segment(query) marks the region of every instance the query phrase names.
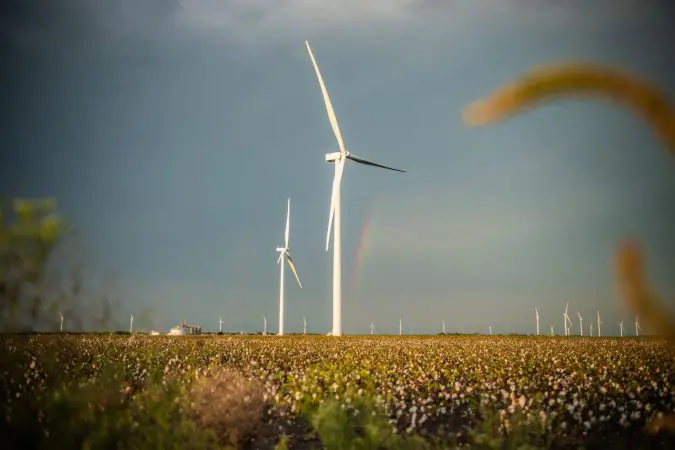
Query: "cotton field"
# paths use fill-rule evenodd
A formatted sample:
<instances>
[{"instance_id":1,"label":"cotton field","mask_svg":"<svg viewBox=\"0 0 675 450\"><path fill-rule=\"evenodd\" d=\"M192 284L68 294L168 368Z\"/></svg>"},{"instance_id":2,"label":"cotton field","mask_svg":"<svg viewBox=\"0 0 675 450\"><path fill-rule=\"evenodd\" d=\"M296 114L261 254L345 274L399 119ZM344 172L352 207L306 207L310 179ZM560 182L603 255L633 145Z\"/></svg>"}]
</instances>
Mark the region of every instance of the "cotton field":
<instances>
[{"instance_id":1,"label":"cotton field","mask_svg":"<svg viewBox=\"0 0 675 450\"><path fill-rule=\"evenodd\" d=\"M178 386L175 397L189 397L189 387L208 375L209 371L222 366L233 369L260 387L263 407L261 414L266 437L240 443L242 448L273 448L284 435L290 448L331 447L305 424L303 415L327 402L337 403L345 415L358 416L364 401L373 406L373 413L385 418L389 431L404 440L414 438L437 449L467 445L491 448L526 441L537 447L596 446L618 448L671 445L675 442L667 430L649 434L644 425L675 411L675 360L661 341L645 338L622 338L466 336L395 337L235 336L65 336L3 337L2 360L9 363L2 373L4 426L15 434L19 418L36 417L34 425L38 430L43 422L49 430L50 392L61 392L59 399L90 386L115 386L120 404L142 394L152 379L168 390ZM103 414L112 402L107 396L97 411ZM94 396L86 402L94 410L98 407ZM217 391L211 388L212 401L217 401Z\"/></svg>"}]
</instances>

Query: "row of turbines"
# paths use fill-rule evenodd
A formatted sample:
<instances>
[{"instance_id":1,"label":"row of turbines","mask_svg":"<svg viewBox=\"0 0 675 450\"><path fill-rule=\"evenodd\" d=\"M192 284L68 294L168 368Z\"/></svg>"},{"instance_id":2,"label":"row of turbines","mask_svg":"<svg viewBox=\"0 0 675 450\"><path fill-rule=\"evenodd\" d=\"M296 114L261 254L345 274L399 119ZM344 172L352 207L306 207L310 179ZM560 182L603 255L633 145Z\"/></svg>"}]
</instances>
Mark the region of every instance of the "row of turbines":
<instances>
[{"instance_id":1,"label":"row of turbines","mask_svg":"<svg viewBox=\"0 0 675 450\"><path fill-rule=\"evenodd\" d=\"M570 336L573 325L573 323L568 314L569 304L568 302L562 315L563 317L563 327L565 336ZM597 330L596 332L598 337L602 337L602 329L601 327L603 323L601 320L599 310L598 309L596 322L597 326ZM540 335L540 317L537 308L535 308L536 328L536 335ZM577 312L579 323L579 335L583 337L583 317L578 310ZM641 329L639 322L639 317L636 315L634 323L635 331L635 336L639 336ZM620 335L622 338L624 335L624 320L618 323L619 327ZM593 336L593 324L592 321L589 325L589 336ZM554 335L554 326L551 325L549 334Z\"/></svg>"}]
</instances>

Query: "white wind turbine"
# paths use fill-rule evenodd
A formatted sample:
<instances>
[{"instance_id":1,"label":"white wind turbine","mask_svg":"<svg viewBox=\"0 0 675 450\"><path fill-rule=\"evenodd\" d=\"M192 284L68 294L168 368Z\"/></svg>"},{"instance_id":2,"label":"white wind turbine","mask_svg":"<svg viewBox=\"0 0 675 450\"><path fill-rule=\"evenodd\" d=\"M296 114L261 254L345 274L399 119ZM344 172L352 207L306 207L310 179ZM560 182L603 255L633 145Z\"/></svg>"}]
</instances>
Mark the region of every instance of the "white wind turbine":
<instances>
[{"instance_id":1,"label":"white wind turbine","mask_svg":"<svg viewBox=\"0 0 675 450\"><path fill-rule=\"evenodd\" d=\"M64 317L62 313L59 313L60 319L60 331L62 334L63 330L63 325Z\"/></svg>"},{"instance_id":2,"label":"white wind turbine","mask_svg":"<svg viewBox=\"0 0 675 450\"><path fill-rule=\"evenodd\" d=\"M267 335L267 320L265 315L262 316L263 320L263 335Z\"/></svg>"},{"instance_id":3,"label":"white wind turbine","mask_svg":"<svg viewBox=\"0 0 675 450\"><path fill-rule=\"evenodd\" d=\"M600 318L599 309L597 312L597 333L598 337L601 337L601 325L602 323Z\"/></svg>"},{"instance_id":4,"label":"white wind turbine","mask_svg":"<svg viewBox=\"0 0 675 450\"><path fill-rule=\"evenodd\" d=\"M445 335L446 333L445 321L443 318L442 323L442 334Z\"/></svg>"},{"instance_id":5,"label":"white wind turbine","mask_svg":"<svg viewBox=\"0 0 675 450\"><path fill-rule=\"evenodd\" d=\"M564 335L567 336L569 335L569 330L571 327L572 322L569 318L568 313L568 309L569 303L566 304L565 312L563 313L564 323ZM570 325L568 328L568 324Z\"/></svg>"},{"instance_id":6,"label":"white wind turbine","mask_svg":"<svg viewBox=\"0 0 675 450\"><path fill-rule=\"evenodd\" d=\"M593 334L593 326L592 322L590 323L589 324L589 334L592 338Z\"/></svg>"},{"instance_id":7,"label":"white wind turbine","mask_svg":"<svg viewBox=\"0 0 675 450\"><path fill-rule=\"evenodd\" d=\"M553 336L554 336L554 327L555 326L551 325L550 330L550 335Z\"/></svg>"},{"instance_id":8,"label":"white wind turbine","mask_svg":"<svg viewBox=\"0 0 675 450\"><path fill-rule=\"evenodd\" d=\"M492 325L489 325L489 335L492 335Z\"/></svg>"},{"instance_id":9,"label":"white wind turbine","mask_svg":"<svg viewBox=\"0 0 675 450\"><path fill-rule=\"evenodd\" d=\"M536 335L539 336L540 334L540 321L539 314L537 308L535 308L536 324Z\"/></svg>"},{"instance_id":10,"label":"white wind turbine","mask_svg":"<svg viewBox=\"0 0 675 450\"><path fill-rule=\"evenodd\" d=\"M304 316L302 317L303 321L303 335L306 335L307 333L307 326L306 317Z\"/></svg>"},{"instance_id":11,"label":"white wind turbine","mask_svg":"<svg viewBox=\"0 0 675 450\"><path fill-rule=\"evenodd\" d=\"M623 337L624 326L624 322L622 320L619 324L620 328L620 336Z\"/></svg>"},{"instance_id":12,"label":"white wind turbine","mask_svg":"<svg viewBox=\"0 0 675 450\"><path fill-rule=\"evenodd\" d=\"M635 332L636 336L639 336L639 332L641 329L640 325L639 324L639 319L637 315L636 314L635 323L634 321L635 327Z\"/></svg>"},{"instance_id":13,"label":"white wind turbine","mask_svg":"<svg viewBox=\"0 0 675 450\"><path fill-rule=\"evenodd\" d=\"M134 318L132 313L130 316L130 334L132 334L133 330L133 322Z\"/></svg>"},{"instance_id":14,"label":"white wind turbine","mask_svg":"<svg viewBox=\"0 0 675 450\"><path fill-rule=\"evenodd\" d=\"M333 182L326 242L326 252L329 248L331 226L333 226L334 239L333 258L333 325L331 335L336 336L342 336L341 311L341 210L340 187L345 164L347 159L362 164L400 172L405 171L382 165L356 156L346 150L334 111L321 74L308 42L306 40L306 46L317 76L330 123L337 140L339 151L325 155L326 161L335 163L335 173Z\"/></svg>"},{"instance_id":15,"label":"white wind turbine","mask_svg":"<svg viewBox=\"0 0 675 450\"><path fill-rule=\"evenodd\" d=\"M277 263L280 264L280 283L279 306L279 325L278 336L284 336L284 269L285 265L283 260L285 259L288 263L295 276L295 277L301 289L302 285L299 279L298 274L290 254L289 242L290 214L290 197L288 201L285 234L285 247L277 247L276 251L280 252L280 253Z\"/></svg>"},{"instance_id":16,"label":"white wind turbine","mask_svg":"<svg viewBox=\"0 0 675 450\"><path fill-rule=\"evenodd\" d=\"M222 333L222 326L224 322L221 317L218 322L219 324L219 333Z\"/></svg>"},{"instance_id":17,"label":"white wind turbine","mask_svg":"<svg viewBox=\"0 0 675 450\"><path fill-rule=\"evenodd\" d=\"M373 335L374 335L375 328L374 327L374 322L371 322L370 329L370 334Z\"/></svg>"},{"instance_id":18,"label":"white wind turbine","mask_svg":"<svg viewBox=\"0 0 675 450\"><path fill-rule=\"evenodd\" d=\"M399 335L402 335L402 318L400 318L399 321Z\"/></svg>"},{"instance_id":19,"label":"white wind turbine","mask_svg":"<svg viewBox=\"0 0 675 450\"><path fill-rule=\"evenodd\" d=\"M583 320L581 315L580 312L577 311L578 316L579 320L580 328L580 335L583 336Z\"/></svg>"}]
</instances>

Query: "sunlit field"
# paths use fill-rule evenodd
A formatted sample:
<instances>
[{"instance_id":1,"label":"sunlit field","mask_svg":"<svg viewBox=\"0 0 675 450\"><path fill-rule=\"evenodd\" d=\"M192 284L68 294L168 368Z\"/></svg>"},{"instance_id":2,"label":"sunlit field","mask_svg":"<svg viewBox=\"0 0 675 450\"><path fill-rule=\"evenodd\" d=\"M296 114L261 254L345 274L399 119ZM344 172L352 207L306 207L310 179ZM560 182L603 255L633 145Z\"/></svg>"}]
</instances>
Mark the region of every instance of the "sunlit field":
<instances>
[{"instance_id":1,"label":"sunlit field","mask_svg":"<svg viewBox=\"0 0 675 450\"><path fill-rule=\"evenodd\" d=\"M536 447L675 448L672 435L644 428L647 422L675 409L674 360L661 342L645 338L521 337L492 336L328 337L306 336L73 336L46 335L2 337L3 431L13 448L149 448L319 448L448 448L470 444L473 448Z\"/></svg>"}]
</instances>

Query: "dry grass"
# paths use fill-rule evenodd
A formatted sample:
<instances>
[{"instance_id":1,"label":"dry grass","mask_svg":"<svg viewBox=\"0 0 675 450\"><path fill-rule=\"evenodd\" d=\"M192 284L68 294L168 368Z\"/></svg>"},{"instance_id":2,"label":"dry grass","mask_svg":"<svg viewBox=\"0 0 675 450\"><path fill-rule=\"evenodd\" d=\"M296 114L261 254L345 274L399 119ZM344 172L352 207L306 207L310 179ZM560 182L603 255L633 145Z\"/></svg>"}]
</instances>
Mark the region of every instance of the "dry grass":
<instances>
[{"instance_id":1,"label":"dry grass","mask_svg":"<svg viewBox=\"0 0 675 450\"><path fill-rule=\"evenodd\" d=\"M201 377L195 382L190 391L191 410L198 424L213 430L222 444L239 448L251 439L256 436L263 424L262 417L264 404L263 390L258 382L249 380L236 370L228 367L221 367L208 370L205 376Z\"/></svg>"}]
</instances>

